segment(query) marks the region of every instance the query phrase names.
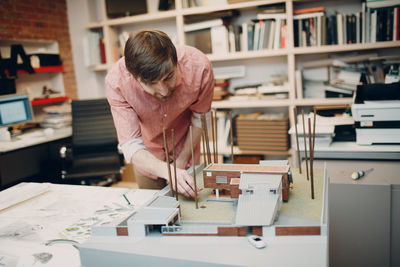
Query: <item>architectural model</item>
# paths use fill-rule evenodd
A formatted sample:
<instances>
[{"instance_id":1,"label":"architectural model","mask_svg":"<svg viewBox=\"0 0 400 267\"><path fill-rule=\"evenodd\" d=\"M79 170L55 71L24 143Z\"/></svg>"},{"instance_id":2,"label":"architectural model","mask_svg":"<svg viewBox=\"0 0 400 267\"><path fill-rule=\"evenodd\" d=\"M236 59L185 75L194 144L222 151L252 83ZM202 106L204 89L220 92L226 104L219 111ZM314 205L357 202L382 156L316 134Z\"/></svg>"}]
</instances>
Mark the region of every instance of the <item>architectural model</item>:
<instances>
[{"instance_id":1,"label":"architectural model","mask_svg":"<svg viewBox=\"0 0 400 267\"><path fill-rule=\"evenodd\" d=\"M289 166L238 165L228 164L211 164L203 170L205 187L212 187L215 191L224 190L230 191L230 197L236 210L232 224L222 224L210 221L205 224L196 224L183 222L179 201L170 195L170 188L166 187L157 194L146 204L136 210L125 219L92 228L92 236L125 236L141 238L154 231L160 231L164 235L186 235L245 236L250 230L253 234L262 235L262 227L273 224L278 215L282 198L282 185ZM216 201L216 199L210 197L210 201Z\"/></svg>"}]
</instances>

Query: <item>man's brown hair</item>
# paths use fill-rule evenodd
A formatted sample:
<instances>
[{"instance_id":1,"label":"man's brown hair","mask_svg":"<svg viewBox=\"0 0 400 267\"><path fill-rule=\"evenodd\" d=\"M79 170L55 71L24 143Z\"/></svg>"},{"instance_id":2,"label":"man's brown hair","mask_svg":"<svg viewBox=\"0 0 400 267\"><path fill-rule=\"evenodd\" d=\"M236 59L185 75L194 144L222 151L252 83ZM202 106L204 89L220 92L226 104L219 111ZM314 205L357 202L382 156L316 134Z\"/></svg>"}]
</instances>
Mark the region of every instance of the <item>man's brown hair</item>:
<instances>
[{"instance_id":1,"label":"man's brown hair","mask_svg":"<svg viewBox=\"0 0 400 267\"><path fill-rule=\"evenodd\" d=\"M125 46L124 55L125 53L125 63L128 70L136 79L139 79L145 83L148 83L153 81L157 81L171 71L173 67L177 65L177 58L175 46L173 44L168 35L161 31L157 30L141 30L129 38Z\"/></svg>"}]
</instances>

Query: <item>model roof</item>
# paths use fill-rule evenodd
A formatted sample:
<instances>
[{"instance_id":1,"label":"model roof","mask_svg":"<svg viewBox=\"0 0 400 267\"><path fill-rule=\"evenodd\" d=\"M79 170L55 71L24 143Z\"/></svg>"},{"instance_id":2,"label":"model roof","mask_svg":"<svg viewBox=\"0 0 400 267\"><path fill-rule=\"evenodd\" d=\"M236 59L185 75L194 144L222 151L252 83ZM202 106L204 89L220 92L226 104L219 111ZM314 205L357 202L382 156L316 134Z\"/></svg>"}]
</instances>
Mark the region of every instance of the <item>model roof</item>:
<instances>
[{"instance_id":1,"label":"model roof","mask_svg":"<svg viewBox=\"0 0 400 267\"><path fill-rule=\"evenodd\" d=\"M250 189L258 188L267 189L275 189L279 188L280 185L282 180L282 175L269 174L251 173L244 173L246 174L241 174L240 180L239 189L243 190Z\"/></svg>"},{"instance_id":2,"label":"model roof","mask_svg":"<svg viewBox=\"0 0 400 267\"><path fill-rule=\"evenodd\" d=\"M236 225L251 226L265 226L270 225L273 223L278 206L279 194L271 194L264 190L260 190L255 194L239 195L238 205L236 214L235 223Z\"/></svg>"}]
</instances>

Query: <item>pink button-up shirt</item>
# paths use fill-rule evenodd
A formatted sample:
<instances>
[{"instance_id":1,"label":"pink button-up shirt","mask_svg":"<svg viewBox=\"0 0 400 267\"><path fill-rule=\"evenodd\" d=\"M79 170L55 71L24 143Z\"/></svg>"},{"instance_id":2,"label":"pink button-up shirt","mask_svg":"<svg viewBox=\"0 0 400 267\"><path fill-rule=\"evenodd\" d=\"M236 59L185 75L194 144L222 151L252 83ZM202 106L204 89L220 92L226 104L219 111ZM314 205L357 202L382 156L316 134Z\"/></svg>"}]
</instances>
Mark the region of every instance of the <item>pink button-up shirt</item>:
<instances>
[{"instance_id":1,"label":"pink button-up shirt","mask_svg":"<svg viewBox=\"0 0 400 267\"><path fill-rule=\"evenodd\" d=\"M139 83L125 67L125 58L121 58L113 67L106 76L107 97L110 105L120 145L141 137L147 150L160 160L165 160L163 133L163 127L167 128L168 144L170 155L172 154L171 128L175 133L175 144L176 156L182 150L193 113L205 113L210 110L214 86L214 80L211 62L204 54L195 48L187 46L176 46L178 61L177 65L178 79L173 95L168 101L162 102L145 92L141 87ZM153 178L157 178L139 169L144 174ZM196 149L196 156L199 157L199 145Z\"/></svg>"}]
</instances>

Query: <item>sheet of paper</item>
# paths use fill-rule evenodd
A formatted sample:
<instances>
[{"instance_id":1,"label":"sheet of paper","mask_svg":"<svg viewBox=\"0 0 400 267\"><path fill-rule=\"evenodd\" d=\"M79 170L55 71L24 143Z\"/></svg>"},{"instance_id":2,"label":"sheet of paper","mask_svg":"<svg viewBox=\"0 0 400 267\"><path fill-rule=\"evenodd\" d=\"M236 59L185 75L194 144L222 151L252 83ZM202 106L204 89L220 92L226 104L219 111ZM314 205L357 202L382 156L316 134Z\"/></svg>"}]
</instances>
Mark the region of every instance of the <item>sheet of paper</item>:
<instances>
[{"instance_id":1,"label":"sheet of paper","mask_svg":"<svg viewBox=\"0 0 400 267\"><path fill-rule=\"evenodd\" d=\"M0 192L0 211L7 208L37 196L42 194L50 190L50 185L47 183L21 183L17 185L7 189Z\"/></svg>"}]
</instances>

